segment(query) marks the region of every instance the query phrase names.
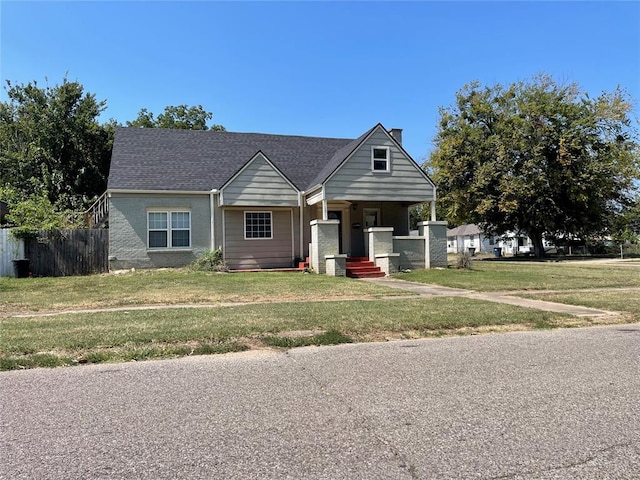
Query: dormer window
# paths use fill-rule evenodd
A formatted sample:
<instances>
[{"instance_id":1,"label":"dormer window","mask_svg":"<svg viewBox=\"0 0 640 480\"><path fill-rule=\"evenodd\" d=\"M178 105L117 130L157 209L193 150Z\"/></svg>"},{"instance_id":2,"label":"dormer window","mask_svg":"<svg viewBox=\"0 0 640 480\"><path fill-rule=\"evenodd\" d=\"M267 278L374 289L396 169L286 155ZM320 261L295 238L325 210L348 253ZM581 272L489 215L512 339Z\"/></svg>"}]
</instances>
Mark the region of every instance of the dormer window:
<instances>
[{"instance_id":1,"label":"dormer window","mask_svg":"<svg viewBox=\"0 0 640 480\"><path fill-rule=\"evenodd\" d=\"M372 172L390 172L390 147L376 146L372 148Z\"/></svg>"}]
</instances>

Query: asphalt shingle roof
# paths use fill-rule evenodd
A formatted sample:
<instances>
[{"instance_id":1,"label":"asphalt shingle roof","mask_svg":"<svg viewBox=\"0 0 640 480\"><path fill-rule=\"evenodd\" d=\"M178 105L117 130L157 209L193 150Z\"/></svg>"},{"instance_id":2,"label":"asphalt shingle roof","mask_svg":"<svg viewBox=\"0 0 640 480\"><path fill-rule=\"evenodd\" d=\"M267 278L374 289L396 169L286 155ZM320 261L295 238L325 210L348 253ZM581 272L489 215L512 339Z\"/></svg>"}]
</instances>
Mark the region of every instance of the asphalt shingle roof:
<instances>
[{"instance_id":1,"label":"asphalt shingle roof","mask_svg":"<svg viewBox=\"0 0 640 480\"><path fill-rule=\"evenodd\" d=\"M301 191L320 183L333 172L366 134L355 140L349 139L277 135L265 134L122 127L116 130L108 185L109 189L206 191L220 188L245 164L259 151L263 152L276 167Z\"/></svg>"},{"instance_id":2,"label":"asphalt shingle roof","mask_svg":"<svg viewBox=\"0 0 640 480\"><path fill-rule=\"evenodd\" d=\"M478 225L474 224L466 224L447 230L447 237L459 236L472 235L477 235L482 233L482 232Z\"/></svg>"}]
</instances>

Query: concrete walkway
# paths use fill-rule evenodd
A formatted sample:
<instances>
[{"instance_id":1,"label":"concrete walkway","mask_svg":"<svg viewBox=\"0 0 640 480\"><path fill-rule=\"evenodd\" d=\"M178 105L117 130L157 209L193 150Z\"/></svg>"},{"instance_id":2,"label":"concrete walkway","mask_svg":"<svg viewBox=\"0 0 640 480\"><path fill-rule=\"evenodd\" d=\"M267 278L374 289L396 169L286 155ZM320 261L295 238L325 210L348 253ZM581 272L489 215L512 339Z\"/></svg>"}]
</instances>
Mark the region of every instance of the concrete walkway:
<instances>
[{"instance_id":1,"label":"concrete walkway","mask_svg":"<svg viewBox=\"0 0 640 480\"><path fill-rule=\"evenodd\" d=\"M460 289L400 280L393 278L373 278L362 280L364 281L386 287L412 292L423 297L442 296L456 296L512 305L557 313L564 313L579 317L612 316L620 315L619 312L608 311L586 307L517 297L506 294L503 292L478 292L470 290Z\"/></svg>"}]
</instances>

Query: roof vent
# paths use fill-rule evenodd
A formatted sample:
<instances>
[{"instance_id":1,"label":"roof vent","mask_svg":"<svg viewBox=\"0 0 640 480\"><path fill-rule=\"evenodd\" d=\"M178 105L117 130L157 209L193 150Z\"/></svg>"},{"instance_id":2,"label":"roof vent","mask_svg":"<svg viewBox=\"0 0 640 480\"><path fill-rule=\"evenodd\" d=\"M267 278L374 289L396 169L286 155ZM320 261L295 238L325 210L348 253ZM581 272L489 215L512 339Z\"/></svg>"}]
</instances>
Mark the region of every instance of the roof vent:
<instances>
[{"instance_id":1,"label":"roof vent","mask_svg":"<svg viewBox=\"0 0 640 480\"><path fill-rule=\"evenodd\" d=\"M404 130L397 128L393 128L389 130L389 134L394 138L399 145L402 145L402 131Z\"/></svg>"}]
</instances>

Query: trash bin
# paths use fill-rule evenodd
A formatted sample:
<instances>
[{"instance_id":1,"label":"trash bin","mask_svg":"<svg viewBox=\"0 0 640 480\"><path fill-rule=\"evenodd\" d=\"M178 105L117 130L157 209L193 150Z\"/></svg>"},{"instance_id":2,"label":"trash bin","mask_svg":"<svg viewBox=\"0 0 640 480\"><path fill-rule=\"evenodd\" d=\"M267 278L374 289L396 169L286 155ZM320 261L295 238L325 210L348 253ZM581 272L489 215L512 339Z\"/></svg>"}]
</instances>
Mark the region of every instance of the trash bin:
<instances>
[{"instance_id":1,"label":"trash bin","mask_svg":"<svg viewBox=\"0 0 640 480\"><path fill-rule=\"evenodd\" d=\"M502 248L498 247L494 247L494 255L496 258L500 258L502 255Z\"/></svg>"},{"instance_id":2,"label":"trash bin","mask_svg":"<svg viewBox=\"0 0 640 480\"><path fill-rule=\"evenodd\" d=\"M19 260L13 260L14 273L16 278L28 278L30 271L29 272L30 260L28 259L21 259Z\"/></svg>"},{"instance_id":3,"label":"trash bin","mask_svg":"<svg viewBox=\"0 0 640 480\"><path fill-rule=\"evenodd\" d=\"M469 247L468 249L468 253L472 256L476 255L475 254L475 249L476 251L475 247Z\"/></svg>"}]
</instances>

